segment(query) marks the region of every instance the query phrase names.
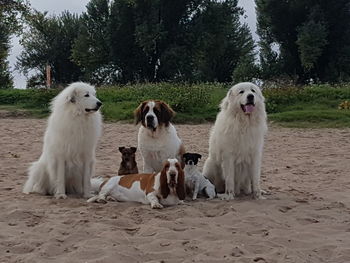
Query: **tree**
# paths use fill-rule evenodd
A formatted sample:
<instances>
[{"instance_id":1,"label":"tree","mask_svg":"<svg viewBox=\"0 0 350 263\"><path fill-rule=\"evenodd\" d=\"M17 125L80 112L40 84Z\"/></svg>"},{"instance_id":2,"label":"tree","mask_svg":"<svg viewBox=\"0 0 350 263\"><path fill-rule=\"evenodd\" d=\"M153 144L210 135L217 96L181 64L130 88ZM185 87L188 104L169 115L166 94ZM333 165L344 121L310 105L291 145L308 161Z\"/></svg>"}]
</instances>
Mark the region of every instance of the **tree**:
<instances>
[{"instance_id":1,"label":"tree","mask_svg":"<svg viewBox=\"0 0 350 263\"><path fill-rule=\"evenodd\" d=\"M87 12L83 14L83 28L75 42L73 50L73 60L80 65L85 73L91 77L95 71L100 75L102 71L106 73L112 81L126 82L133 81L148 81L152 82L165 81L194 81L198 80L217 81L231 81L234 69L241 64L240 72L253 68L254 55L254 43L247 26L240 23L239 18L244 12L237 5L238 0L215 1L211 0L120 0L116 1L104 0L91 0L87 7ZM106 78L100 76L100 80L93 78L98 82Z\"/></svg>"},{"instance_id":2,"label":"tree","mask_svg":"<svg viewBox=\"0 0 350 263\"><path fill-rule=\"evenodd\" d=\"M111 44L110 39L110 30L111 8L111 4L109 0L92 0L86 5L87 11L81 15L81 23L79 33L74 42L72 53L72 60L78 65L79 65L84 73L86 79L88 79L92 82L101 84L108 78L108 82L113 81L113 74L117 69L111 64L110 53Z\"/></svg>"},{"instance_id":3,"label":"tree","mask_svg":"<svg viewBox=\"0 0 350 263\"><path fill-rule=\"evenodd\" d=\"M193 23L195 31L194 40L195 51L194 65L196 65L197 78L200 80L226 82L232 81L232 75L238 65L241 64L241 70L246 69L253 66L255 53L254 52L254 42L247 25L241 25L239 18L243 14L243 10L237 6L238 0L214 1L207 0L202 3L200 10L193 16Z\"/></svg>"},{"instance_id":4,"label":"tree","mask_svg":"<svg viewBox=\"0 0 350 263\"><path fill-rule=\"evenodd\" d=\"M71 59L73 43L78 34L80 26L80 18L76 15L65 12L58 16L48 17L46 13L41 13L35 10L28 22L29 30L24 33L22 37L21 43L23 47L23 51L20 55L17 62L16 67L25 74L27 75L30 70L35 70L37 74L34 78L44 80L45 78L45 71L46 65L50 65L52 70L52 79L55 84L65 84L82 79L82 73L79 67Z\"/></svg>"},{"instance_id":5,"label":"tree","mask_svg":"<svg viewBox=\"0 0 350 263\"><path fill-rule=\"evenodd\" d=\"M0 89L5 88L13 88L13 82L9 67L7 60L11 46L10 45L10 39L12 35L20 32L22 28L24 18L28 12L29 4L26 2L18 0L0 0L0 84L1 82Z\"/></svg>"},{"instance_id":6,"label":"tree","mask_svg":"<svg viewBox=\"0 0 350 263\"><path fill-rule=\"evenodd\" d=\"M278 75L286 74L292 77L296 76L298 82L305 83L311 78L321 81L326 81L335 82L339 81L350 80L350 68L349 64L350 60L350 2L347 0L332 0L328 1L308 0L296 0L292 1L282 0L256 0L257 7L258 33L261 40L259 44L261 53L262 71L265 79ZM279 46L279 53L272 49L272 45Z\"/></svg>"}]
</instances>

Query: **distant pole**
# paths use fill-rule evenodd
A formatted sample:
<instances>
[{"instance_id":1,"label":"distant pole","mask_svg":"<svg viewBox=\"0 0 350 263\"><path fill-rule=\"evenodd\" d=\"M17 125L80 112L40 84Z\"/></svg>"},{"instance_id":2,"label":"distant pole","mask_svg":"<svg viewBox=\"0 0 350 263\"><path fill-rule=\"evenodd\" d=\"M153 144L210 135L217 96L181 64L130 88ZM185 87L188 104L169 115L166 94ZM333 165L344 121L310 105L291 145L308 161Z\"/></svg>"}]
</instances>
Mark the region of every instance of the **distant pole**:
<instances>
[{"instance_id":1,"label":"distant pole","mask_svg":"<svg viewBox=\"0 0 350 263\"><path fill-rule=\"evenodd\" d=\"M51 87L51 69L50 65L47 64L46 67L46 87L49 88Z\"/></svg>"}]
</instances>

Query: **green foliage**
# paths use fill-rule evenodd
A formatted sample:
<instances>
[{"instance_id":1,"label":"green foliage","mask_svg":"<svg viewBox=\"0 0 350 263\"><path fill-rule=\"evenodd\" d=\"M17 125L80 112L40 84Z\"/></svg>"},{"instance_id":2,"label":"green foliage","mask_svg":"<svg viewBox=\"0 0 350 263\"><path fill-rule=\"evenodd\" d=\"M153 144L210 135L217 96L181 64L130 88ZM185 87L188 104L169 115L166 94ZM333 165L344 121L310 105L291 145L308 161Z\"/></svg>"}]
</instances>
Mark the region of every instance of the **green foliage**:
<instances>
[{"instance_id":1,"label":"green foliage","mask_svg":"<svg viewBox=\"0 0 350 263\"><path fill-rule=\"evenodd\" d=\"M277 88L265 88L264 93L266 100L266 107L269 114L269 120L275 121L287 127L350 127L350 112L338 109L339 103L350 98L350 85L331 86L327 84L322 85L314 85L296 88L297 87Z\"/></svg>"},{"instance_id":2,"label":"green foliage","mask_svg":"<svg viewBox=\"0 0 350 263\"><path fill-rule=\"evenodd\" d=\"M72 60L80 66L88 80L99 85L115 83L142 82L159 82L166 81L181 82L212 81L227 82L232 81L232 74L237 66L240 65L238 76L242 76L248 71L247 77L252 75L251 65L254 65L254 42L247 25L242 25L239 20L244 11L237 6L238 0L213 1L209 0L184 0L170 1L152 0L148 1L138 0L133 1L125 0L116 1L106 0L91 0L87 6L87 12L82 15L82 24L80 32L75 40L72 52Z\"/></svg>"},{"instance_id":3,"label":"green foliage","mask_svg":"<svg viewBox=\"0 0 350 263\"><path fill-rule=\"evenodd\" d=\"M0 92L0 105L20 105L25 108L42 108L46 111L48 110L49 104L52 98L54 98L60 91L56 89L29 89L23 90L15 89L13 90L4 90Z\"/></svg>"},{"instance_id":4,"label":"green foliage","mask_svg":"<svg viewBox=\"0 0 350 263\"><path fill-rule=\"evenodd\" d=\"M194 122L213 121L217 113L218 105L221 100L225 95L228 90L221 84L199 84L195 85L185 84L179 84L160 83L156 84L140 84L123 86L103 87L97 89L97 96L103 103L102 111L105 120L114 121L132 121L133 117L133 112L142 101L149 99L158 99L166 101L178 113L174 121L181 122ZM52 98L58 94L59 90L55 89L29 89L25 90L8 90L0 91L0 105L15 105L20 108L40 110L41 114L49 112L49 103Z\"/></svg>"},{"instance_id":5,"label":"green foliage","mask_svg":"<svg viewBox=\"0 0 350 263\"><path fill-rule=\"evenodd\" d=\"M25 74L34 69L38 74L33 77L37 80L45 80L45 69L47 64L51 66L52 72L52 81L57 84L63 83L63 84L72 82L80 79L82 75L80 68L76 64L71 61L71 51L73 43L79 32L80 24L80 19L77 15L64 12L58 16L47 17L45 13L34 11L28 21L29 25L29 29L23 34L21 42L24 49L20 55L16 67ZM40 83L43 85L46 83Z\"/></svg>"},{"instance_id":6,"label":"green foliage","mask_svg":"<svg viewBox=\"0 0 350 263\"><path fill-rule=\"evenodd\" d=\"M109 88L102 88L98 89L98 97L104 102L104 106L102 109L104 115L107 120L112 120L116 118L123 120L129 120L133 118L133 111L142 101L150 99L157 99L165 101L178 113L176 120L184 122L191 121L197 122L213 120L215 118L217 106L219 102L226 93L226 89L221 85L217 84L213 85L205 84L192 85L184 84L179 84L160 83L156 84L138 84L129 86ZM199 119L196 118L196 113L202 113Z\"/></svg>"},{"instance_id":7,"label":"green foliage","mask_svg":"<svg viewBox=\"0 0 350 263\"><path fill-rule=\"evenodd\" d=\"M338 109L341 109L350 110L350 102L348 100L344 100L346 101L341 102L338 107Z\"/></svg>"},{"instance_id":8,"label":"green foliage","mask_svg":"<svg viewBox=\"0 0 350 263\"><path fill-rule=\"evenodd\" d=\"M324 22L315 22L314 19L303 24L298 30L298 38L296 42L298 46L298 48L300 55L301 64L305 70L309 72L315 68L320 57L324 51L324 49L328 42L327 37L328 31L327 33L327 28Z\"/></svg>"},{"instance_id":9,"label":"green foliage","mask_svg":"<svg viewBox=\"0 0 350 263\"><path fill-rule=\"evenodd\" d=\"M177 113L174 121L178 123L196 123L214 121L219 109L218 105L227 92L227 87L221 84L178 84L160 83L156 84L140 84L121 86L105 86L97 89L97 95L103 103L102 112L106 121L120 121L133 122L133 112L142 101L149 99L158 99L163 100L170 104ZM350 111L337 108L341 105L345 109L348 104L344 102L350 100L350 85L333 86L325 84L326 85L314 85L302 87L264 87L263 92L266 99L266 107L268 114L268 119L289 127L350 127ZM0 90L0 106L15 107L15 109L25 109L36 116L47 116L49 111L49 101L60 91L56 89L47 90L43 89L30 89L26 90Z\"/></svg>"},{"instance_id":10,"label":"green foliage","mask_svg":"<svg viewBox=\"0 0 350 263\"><path fill-rule=\"evenodd\" d=\"M29 5L26 1L14 0L0 0L0 77L1 89L13 88L13 82L12 77L10 73L9 66L7 59L9 55L10 47L10 39L13 34L17 34L21 31L23 23L23 17L27 14Z\"/></svg>"},{"instance_id":11,"label":"green foliage","mask_svg":"<svg viewBox=\"0 0 350 263\"><path fill-rule=\"evenodd\" d=\"M350 80L350 17L349 13L350 3L348 0L331 0L327 1L305 0L288 1L272 0L256 0L257 8L258 33L260 37L261 64L262 76L265 79L272 79L283 75L287 75L292 78L296 78L299 83L307 83L310 78L319 82L338 82ZM277 48L279 52L275 52Z\"/></svg>"}]
</instances>

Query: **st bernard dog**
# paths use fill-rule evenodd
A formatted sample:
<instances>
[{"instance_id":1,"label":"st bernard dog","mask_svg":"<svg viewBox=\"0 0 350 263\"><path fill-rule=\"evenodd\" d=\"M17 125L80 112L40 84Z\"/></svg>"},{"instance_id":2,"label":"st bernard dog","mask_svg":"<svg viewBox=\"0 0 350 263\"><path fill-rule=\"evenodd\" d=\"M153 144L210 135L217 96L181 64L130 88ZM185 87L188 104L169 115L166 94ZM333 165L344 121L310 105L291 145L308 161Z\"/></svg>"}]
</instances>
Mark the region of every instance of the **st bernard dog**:
<instances>
[{"instance_id":1,"label":"st bernard dog","mask_svg":"<svg viewBox=\"0 0 350 263\"><path fill-rule=\"evenodd\" d=\"M138 147L143 159L143 173L150 173L161 171L164 161L175 158L180 160L182 168L184 167L182 156L185 152L182 142L178 136L175 127L170 122L175 113L171 108L171 107L164 102L159 100L149 100L141 103L134 112L136 125L141 122L138 134Z\"/></svg>"},{"instance_id":2,"label":"st bernard dog","mask_svg":"<svg viewBox=\"0 0 350 263\"><path fill-rule=\"evenodd\" d=\"M247 82L237 84L230 89L220 105L221 110L217 116L215 124L211 131L209 142L209 155L203 167L203 173L215 186L218 193L224 193L217 196L222 199L227 200L232 199L242 191L246 194L252 194L253 198L258 199L262 198L260 187L260 175L264 138L267 131L267 125L264 98L258 86L252 83Z\"/></svg>"}]
</instances>

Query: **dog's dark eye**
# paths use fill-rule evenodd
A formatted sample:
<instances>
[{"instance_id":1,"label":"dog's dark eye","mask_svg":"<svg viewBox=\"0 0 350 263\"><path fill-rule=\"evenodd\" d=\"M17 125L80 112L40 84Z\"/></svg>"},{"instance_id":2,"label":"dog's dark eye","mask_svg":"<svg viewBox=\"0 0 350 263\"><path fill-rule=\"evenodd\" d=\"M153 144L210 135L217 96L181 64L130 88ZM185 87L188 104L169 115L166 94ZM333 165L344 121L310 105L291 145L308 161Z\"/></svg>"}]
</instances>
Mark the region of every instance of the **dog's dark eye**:
<instances>
[{"instance_id":1,"label":"dog's dark eye","mask_svg":"<svg viewBox=\"0 0 350 263\"><path fill-rule=\"evenodd\" d=\"M239 94L243 94L244 92L242 89L239 93Z\"/></svg>"},{"instance_id":2,"label":"dog's dark eye","mask_svg":"<svg viewBox=\"0 0 350 263\"><path fill-rule=\"evenodd\" d=\"M253 89L250 90L254 93L255 93L255 90Z\"/></svg>"},{"instance_id":3,"label":"dog's dark eye","mask_svg":"<svg viewBox=\"0 0 350 263\"><path fill-rule=\"evenodd\" d=\"M85 97L89 97L91 95L87 94L85 95L83 96Z\"/></svg>"}]
</instances>

